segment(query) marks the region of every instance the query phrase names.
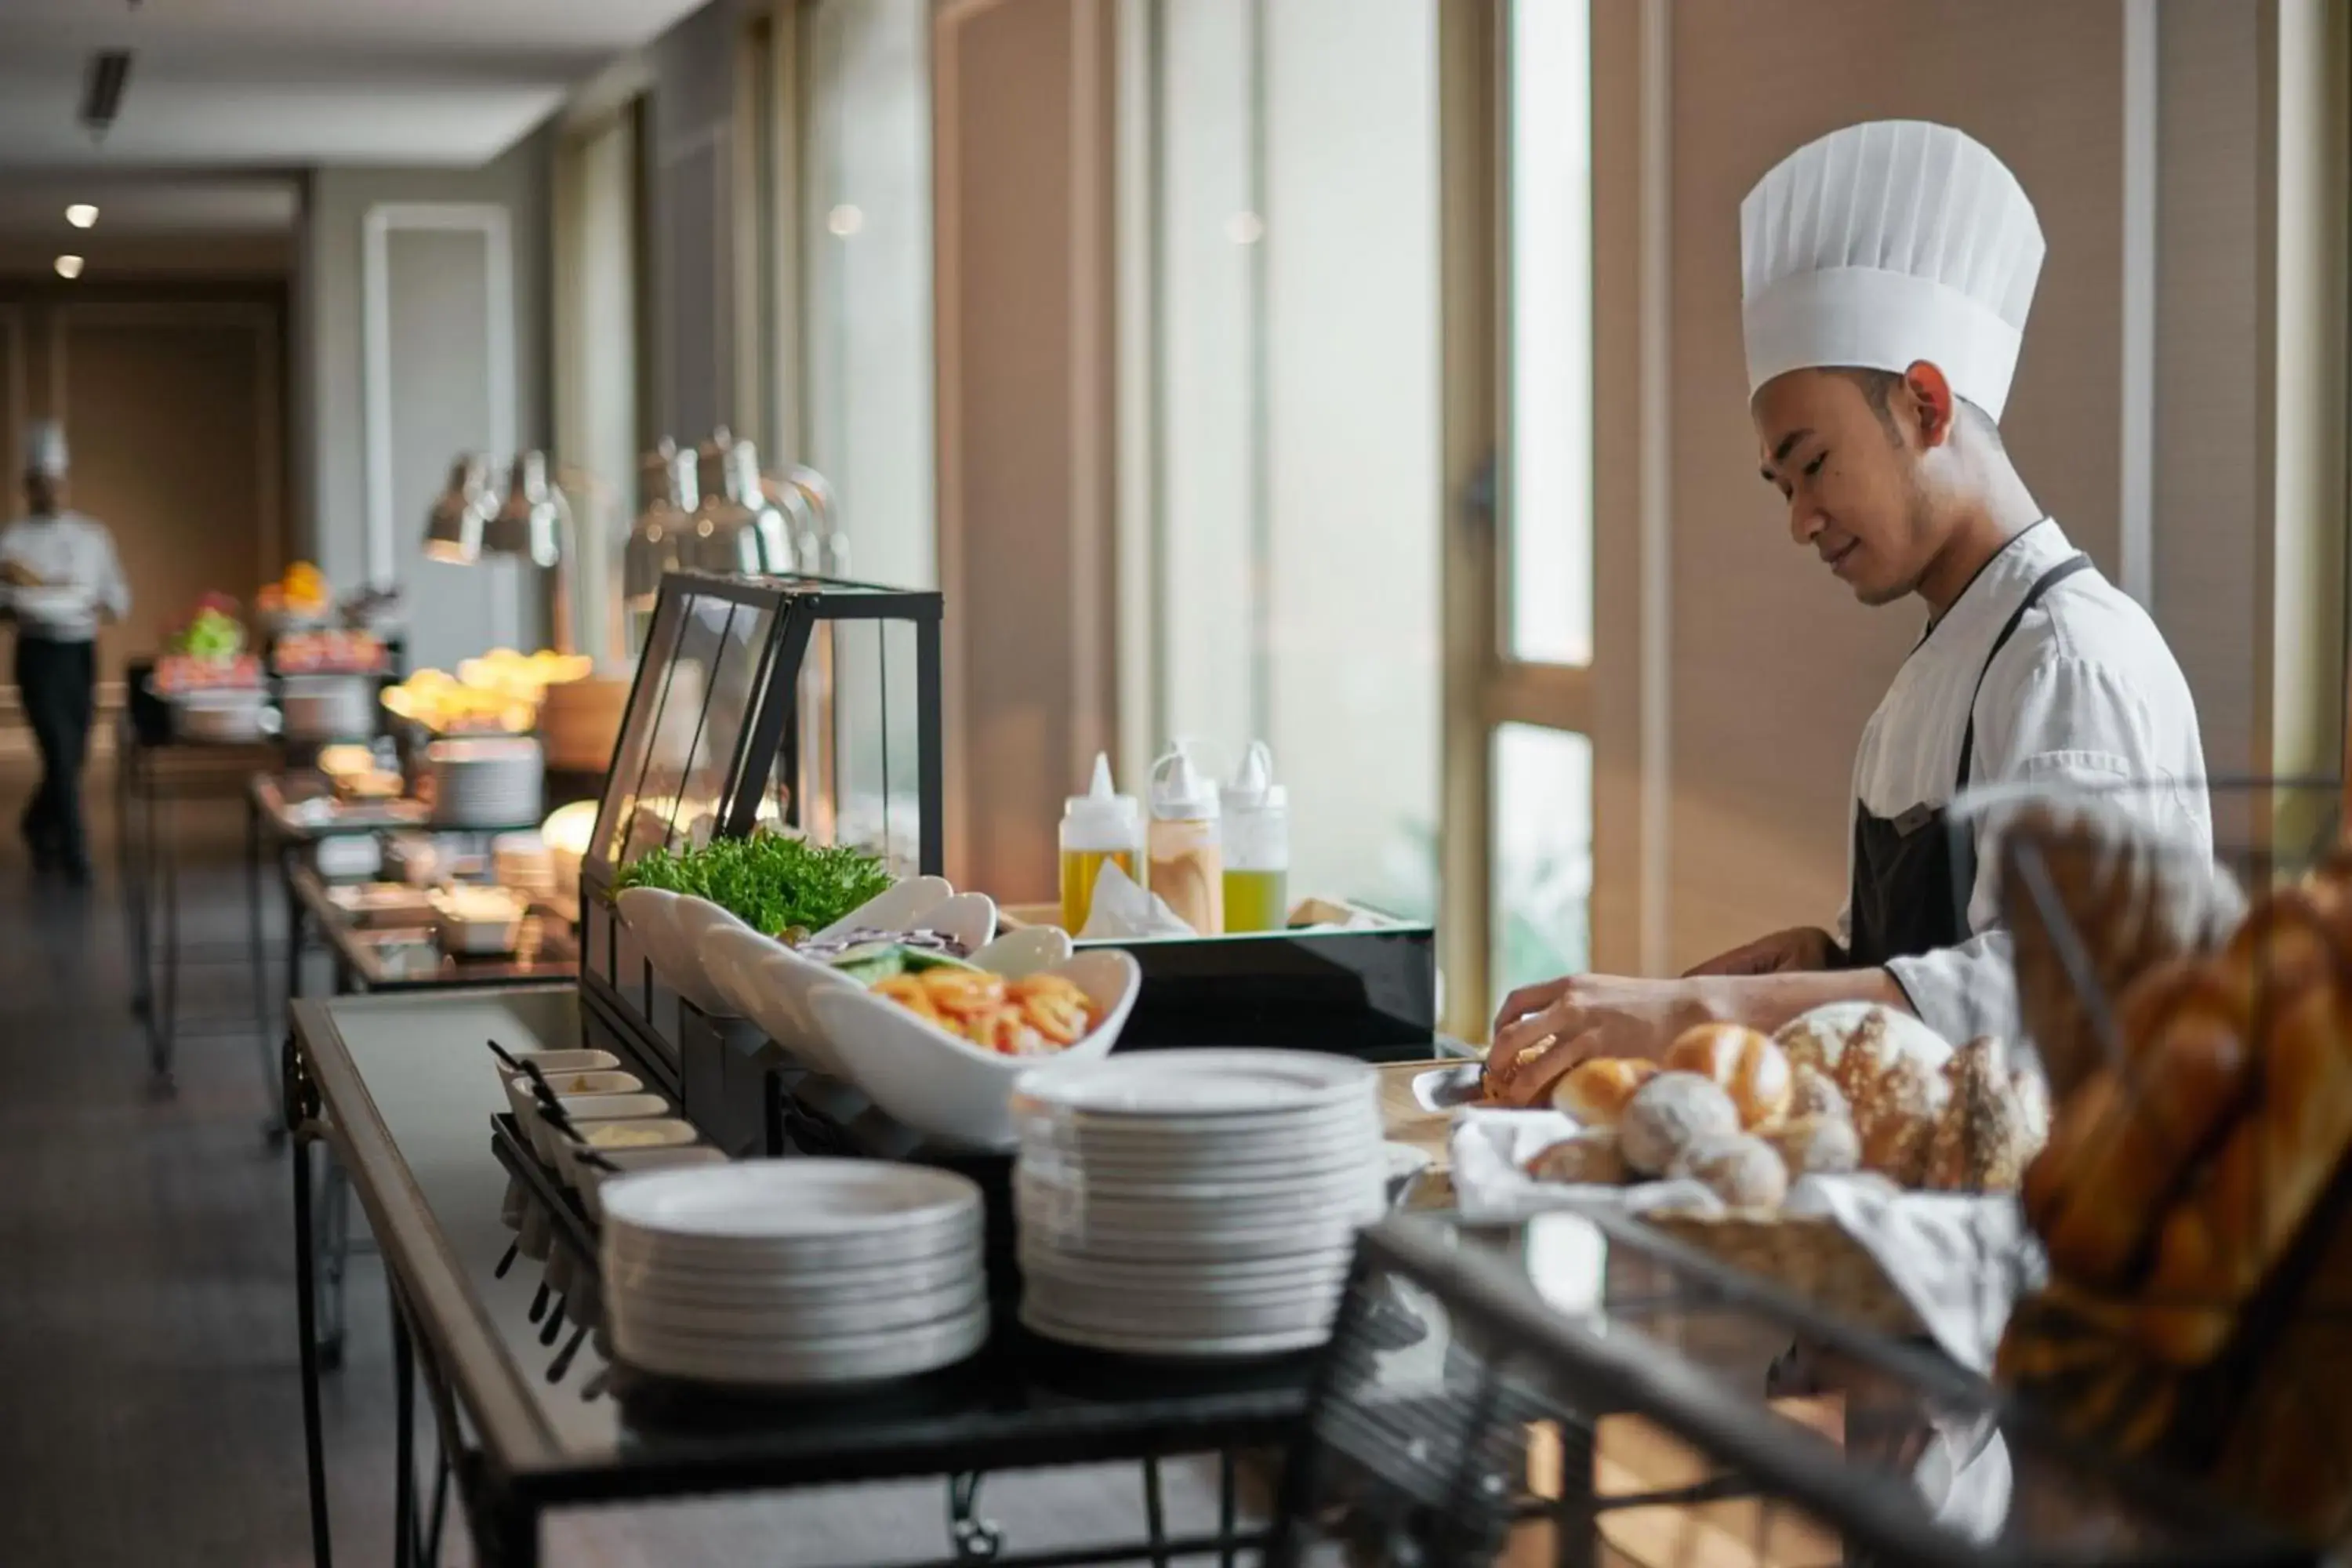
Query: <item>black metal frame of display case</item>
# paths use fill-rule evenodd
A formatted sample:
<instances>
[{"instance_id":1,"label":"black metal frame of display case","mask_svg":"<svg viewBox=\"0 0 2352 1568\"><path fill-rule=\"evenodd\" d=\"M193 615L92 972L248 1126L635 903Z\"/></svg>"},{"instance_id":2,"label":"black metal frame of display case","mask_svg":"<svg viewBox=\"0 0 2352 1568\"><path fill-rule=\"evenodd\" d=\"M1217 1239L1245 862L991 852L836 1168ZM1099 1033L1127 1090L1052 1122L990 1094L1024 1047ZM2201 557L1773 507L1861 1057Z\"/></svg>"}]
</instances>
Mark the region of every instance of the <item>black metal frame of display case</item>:
<instances>
[{"instance_id":1,"label":"black metal frame of display case","mask_svg":"<svg viewBox=\"0 0 2352 1568\"><path fill-rule=\"evenodd\" d=\"M665 575L625 710L625 718L602 792L594 838L582 866L580 984L583 991L650 1053L675 1065L677 1047L651 1016L654 979L640 956L625 987L620 925L611 915L615 826L625 853L627 828L608 819L624 800L635 802L655 763L664 711L645 712L649 682L657 682L665 709L690 601L717 599L771 616L750 681L752 707L734 742L717 813L716 837L740 837L753 830L771 781L779 770L797 781L801 775L799 683L819 622L898 622L911 626L915 638L918 872L936 876L944 862L941 637L943 597L938 591L898 589L848 580L803 576L739 577L679 571ZM803 791L795 784L781 818L788 827L803 826ZM626 791L616 791L617 773L635 752L639 776ZM688 756L698 748L710 699L706 693Z\"/></svg>"}]
</instances>

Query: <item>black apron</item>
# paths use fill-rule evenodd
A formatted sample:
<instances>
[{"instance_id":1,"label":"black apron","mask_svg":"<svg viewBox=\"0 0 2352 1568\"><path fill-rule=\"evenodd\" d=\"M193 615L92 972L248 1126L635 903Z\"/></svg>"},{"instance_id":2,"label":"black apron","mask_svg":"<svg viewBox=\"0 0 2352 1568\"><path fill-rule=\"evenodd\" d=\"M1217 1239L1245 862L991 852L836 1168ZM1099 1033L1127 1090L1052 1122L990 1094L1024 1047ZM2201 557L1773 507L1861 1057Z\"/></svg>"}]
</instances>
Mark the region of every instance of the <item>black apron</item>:
<instances>
[{"instance_id":1,"label":"black apron","mask_svg":"<svg viewBox=\"0 0 2352 1568\"><path fill-rule=\"evenodd\" d=\"M1857 800L1853 837L1849 960L1854 967L1879 967L1891 959L1915 956L1960 944L1969 938L1965 903L1975 885L1977 865L1972 834L1953 844L1946 827L1947 809L1918 803L1891 818L1871 815ZM2095 566L2087 555L2078 553L2046 571L2035 583L1999 633L1979 672L1961 742L1953 798L1970 785L1974 746L1974 707L1987 672L2028 613L2057 583Z\"/></svg>"}]
</instances>

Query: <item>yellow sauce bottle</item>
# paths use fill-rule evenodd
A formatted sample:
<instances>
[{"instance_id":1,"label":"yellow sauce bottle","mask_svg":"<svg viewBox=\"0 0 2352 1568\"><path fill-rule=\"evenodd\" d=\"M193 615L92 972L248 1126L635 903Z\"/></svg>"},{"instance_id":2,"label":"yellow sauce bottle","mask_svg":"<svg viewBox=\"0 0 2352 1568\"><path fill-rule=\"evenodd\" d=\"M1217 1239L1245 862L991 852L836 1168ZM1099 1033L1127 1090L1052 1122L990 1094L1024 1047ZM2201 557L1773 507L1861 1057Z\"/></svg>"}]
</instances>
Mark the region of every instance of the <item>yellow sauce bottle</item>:
<instances>
[{"instance_id":1,"label":"yellow sauce bottle","mask_svg":"<svg viewBox=\"0 0 2352 1568\"><path fill-rule=\"evenodd\" d=\"M1105 864L1113 863L1139 885L1145 884L1145 831L1138 798L1115 792L1107 754L1097 754L1088 794L1068 797L1060 830L1060 890L1064 929L1075 935L1083 930L1090 914L1095 887Z\"/></svg>"},{"instance_id":2,"label":"yellow sauce bottle","mask_svg":"<svg viewBox=\"0 0 2352 1568\"><path fill-rule=\"evenodd\" d=\"M1287 927L1287 876L1289 855L1286 789L1274 781L1270 750L1263 741L1253 742L1233 783L1221 792L1223 814L1223 929L1230 933L1276 931Z\"/></svg>"},{"instance_id":3,"label":"yellow sauce bottle","mask_svg":"<svg viewBox=\"0 0 2352 1568\"><path fill-rule=\"evenodd\" d=\"M1148 834L1150 889L1200 936L1222 935L1224 926L1219 793L1199 772L1181 745L1154 766L1150 794L1151 818Z\"/></svg>"}]
</instances>

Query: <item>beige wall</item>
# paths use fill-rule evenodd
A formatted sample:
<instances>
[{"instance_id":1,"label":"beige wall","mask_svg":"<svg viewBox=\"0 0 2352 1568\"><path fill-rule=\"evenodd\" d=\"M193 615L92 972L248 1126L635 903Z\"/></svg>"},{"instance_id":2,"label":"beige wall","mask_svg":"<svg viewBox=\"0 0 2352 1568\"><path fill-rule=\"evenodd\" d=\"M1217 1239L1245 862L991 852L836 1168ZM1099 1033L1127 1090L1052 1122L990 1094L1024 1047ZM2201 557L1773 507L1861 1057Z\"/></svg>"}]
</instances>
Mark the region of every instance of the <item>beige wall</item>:
<instances>
[{"instance_id":1,"label":"beige wall","mask_svg":"<svg viewBox=\"0 0 2352 1568\"><path fill-rule=\"evenodd\" d=\"M23 420L46 416L64 420L73 456L74 504L111 529L134 601L129 616L101 634L102 679L118 679L123 658L153 652L169 628L185 620L200 595L219 590L245 601L284 559L283 294L275 284L211 289L86 290L48 288L0 296L0 457L11 456ZM5 513L21 510L12 457Z\"/></svg>"}]
</instances>

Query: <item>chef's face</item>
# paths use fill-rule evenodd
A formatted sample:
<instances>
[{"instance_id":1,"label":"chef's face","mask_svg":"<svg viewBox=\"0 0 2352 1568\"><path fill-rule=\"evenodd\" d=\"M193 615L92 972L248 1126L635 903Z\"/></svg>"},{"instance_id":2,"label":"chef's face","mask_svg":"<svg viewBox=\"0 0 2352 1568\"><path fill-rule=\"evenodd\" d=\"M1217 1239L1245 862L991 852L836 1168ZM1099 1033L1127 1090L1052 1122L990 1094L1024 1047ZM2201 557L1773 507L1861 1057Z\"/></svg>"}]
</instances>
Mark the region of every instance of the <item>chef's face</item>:
<instances>
[{"instance_id":1,"label":"chef's face","mask_svg":"<svg viewBox=\"0 0 2352 1568\"><path fill-rule=\"evenodd\" d=\"M1752 398L1751 410L1759 441L1763 478L1787 500L1791 539L1816 552L1823 564L1867 605L1888 604L1912 592L1935 557L1936 542L1919 470L1921 449L1903 430L1902 407L1878 407L1863 374L1834 369L1806 369L1787 373L1767 383ZM1884 394L1894 405L1906 401L1900 381Z\"/></svg>"},{"instance_id":2,"label":"chef's face","mask_svg":"<svg viewBox=\"0 0 2352 1568\"><path fill-rule=\"evenodd\" d=\"M65 478L31 470L25 476L25 489L29 510L34 515L46 516L61 511L66 505L67 487Z\"/></svg>"}]
</instances>

